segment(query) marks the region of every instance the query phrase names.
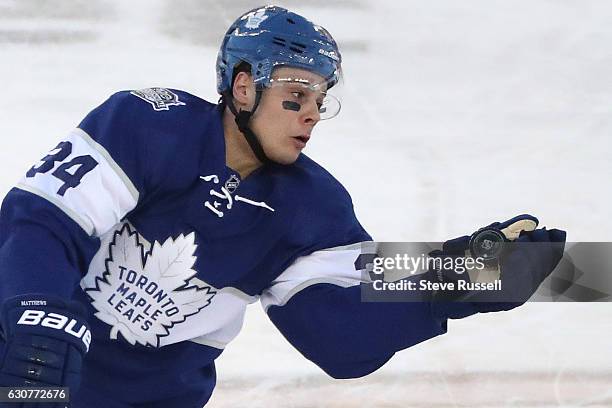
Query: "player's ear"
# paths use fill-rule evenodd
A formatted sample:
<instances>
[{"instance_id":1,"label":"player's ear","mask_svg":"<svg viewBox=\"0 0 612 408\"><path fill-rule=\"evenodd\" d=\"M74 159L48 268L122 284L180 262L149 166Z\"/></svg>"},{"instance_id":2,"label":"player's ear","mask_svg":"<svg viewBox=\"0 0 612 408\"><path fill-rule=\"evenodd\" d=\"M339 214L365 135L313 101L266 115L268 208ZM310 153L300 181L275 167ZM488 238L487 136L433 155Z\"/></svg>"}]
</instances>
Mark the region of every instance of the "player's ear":
<instances>
[{"instance_id":1,"label":"player's ear","mask_svg":"<svg viewBox=\"0 0 612 408\"><path fill-rule=\"evenodd\" d=\"M234 80L233 87L232 91L236 106L243 109L249 109L253 106L255 98L255 87L251 75L245 72L238 72Z\"/></svg>"}]
</instances>

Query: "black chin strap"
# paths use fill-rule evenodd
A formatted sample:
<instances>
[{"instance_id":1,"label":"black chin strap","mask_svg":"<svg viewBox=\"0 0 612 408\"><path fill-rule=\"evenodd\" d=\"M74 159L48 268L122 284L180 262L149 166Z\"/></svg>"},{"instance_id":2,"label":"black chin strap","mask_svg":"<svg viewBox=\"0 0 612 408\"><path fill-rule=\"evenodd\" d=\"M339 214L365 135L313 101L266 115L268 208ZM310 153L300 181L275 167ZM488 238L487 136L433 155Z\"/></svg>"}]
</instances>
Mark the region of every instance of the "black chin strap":
<instances>
[{"instance_id":1,"label":"black chin strap","mask_svg":"<svg viewBox=\"0 0 612 408\"><path fill-rule=\"evenodd\" d=\"M256 134L250 129L249 124L250 119L257 108L260 102L262 94L262 90L256 90L256 99L252 111L241 110L238 112L229 93L230 92L224 93L224 99L231 112L235 115L235 121L239 129L244 136L251 149L259 161L263 164L271 163L271 160L266 155Z\"/></svg>"}]
</instances>

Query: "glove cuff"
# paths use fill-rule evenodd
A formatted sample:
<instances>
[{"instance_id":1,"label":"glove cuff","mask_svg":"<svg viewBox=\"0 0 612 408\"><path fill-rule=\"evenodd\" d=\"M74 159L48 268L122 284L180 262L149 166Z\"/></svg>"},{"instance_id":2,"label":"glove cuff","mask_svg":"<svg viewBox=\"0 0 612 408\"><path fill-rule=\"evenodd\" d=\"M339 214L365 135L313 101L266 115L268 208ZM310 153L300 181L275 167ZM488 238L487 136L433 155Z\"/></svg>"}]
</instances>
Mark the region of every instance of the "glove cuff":
<instances>
[{"instance_id":1,"label":"glove cuff","mask_svg":"<svg viewBox=\"0 0 612 408\"><path fill-rule=\"evenodd\" d=\"M73 301L67 302L54 296L39 294L28 294L9 298L3 303L0 314L0 322L7 340L16 335L27 335L42 336L66 342L77 348L82 355L87 354L91 341L91 332L86 320L83 306L79 303Z\"/></svg>"}]
</instances>

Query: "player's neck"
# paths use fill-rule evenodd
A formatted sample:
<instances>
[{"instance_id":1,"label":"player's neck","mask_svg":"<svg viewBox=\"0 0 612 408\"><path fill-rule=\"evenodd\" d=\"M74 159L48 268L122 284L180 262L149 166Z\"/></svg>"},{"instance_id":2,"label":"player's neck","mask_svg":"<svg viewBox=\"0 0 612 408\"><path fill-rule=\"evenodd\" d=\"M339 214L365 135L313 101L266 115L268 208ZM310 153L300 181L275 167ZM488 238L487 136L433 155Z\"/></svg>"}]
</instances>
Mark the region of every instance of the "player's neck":
<instances>
[{"instance_id":1,"label":"player's neck","mask_svg":"<svg viewBox=\"0 0 612 408\"><path fill-rule=\"evenodd\" d=\"M227 108L223 115L223 124L226 155L226 165L238 173L243 180L255 170L262 165L253 152L245 138L236 125L233 115Z\"/></svg>"}]
</instances>

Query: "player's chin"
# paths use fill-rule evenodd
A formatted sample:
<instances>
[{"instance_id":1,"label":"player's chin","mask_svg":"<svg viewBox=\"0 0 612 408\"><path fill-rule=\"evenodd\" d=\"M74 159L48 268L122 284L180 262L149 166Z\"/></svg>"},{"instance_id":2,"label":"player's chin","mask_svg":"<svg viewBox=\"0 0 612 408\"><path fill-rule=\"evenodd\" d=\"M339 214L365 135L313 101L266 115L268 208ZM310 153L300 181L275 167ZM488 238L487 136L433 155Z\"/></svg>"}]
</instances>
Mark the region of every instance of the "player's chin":
<instances>
[{"instance_id":1,"label":"player's chin","mask_svg":"<svg viewBox=\"0 0 612 408\"><path fill-rule=\"evenodd\" d=\"M299 156L300 152L295 153L297 154L290 156L292 157L284 157L279 160L274 160L278 163L284 165L290 165L296 162Z\"/></svg>"},{"instance_id":2,"label":"player's chin","mask_svg":"<svg viewBox=\"0 0 612 408\"><path fill-rule=\"evenodd\" d=\"M275 155L271 159L275 162L284 165L289 165L294 163L298 158L301 152L301 149L288 149L279 154Z\"/></svg>"}]
</instances>

